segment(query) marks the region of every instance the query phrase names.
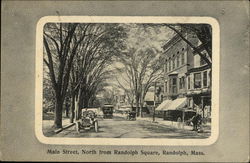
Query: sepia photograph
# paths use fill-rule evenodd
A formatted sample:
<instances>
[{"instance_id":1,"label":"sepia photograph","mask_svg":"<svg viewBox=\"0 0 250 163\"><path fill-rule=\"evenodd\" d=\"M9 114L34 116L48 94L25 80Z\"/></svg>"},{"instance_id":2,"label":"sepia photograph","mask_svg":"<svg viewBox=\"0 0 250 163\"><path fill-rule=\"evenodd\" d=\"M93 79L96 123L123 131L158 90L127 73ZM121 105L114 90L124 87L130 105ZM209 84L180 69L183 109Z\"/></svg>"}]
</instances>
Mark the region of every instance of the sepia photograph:
<instances>
[{"instance_id":1,"label":"sepia photograph","mask_svg":"<svg viewBox=\"0 0 250 163\"><path fill-rule=\"evenodd\" d=\"M141 22L145 18L138 18L139 23L114 22L110 23L72 22L63 22L63 17L61 22L47 22L42 27L42 51L42 92L42 115L35 116L42 116L42 134L47 138L129 138L150 139L196 139L200 140L211 138L211 124L214 120L211 113L217 114L218 108L212 108L212 83L213 49L213 29L211 25L206 23L168 23L163 17L160 23L153 21L153 23ZM104 17L94 17L95 21ZM129 16L125 19L129 22Z\"/></svg>"},{"instance_id":2,"label":"sepia photograph","mask_svg":"<svg viewBox=\"0 0 250 163\"><path fill-rule=\"evenodd\" d=\"M188 1L184 0L138 1L124 0L98 1L85 1L53 0L47 1L29 0L2 0L1 5L1 96L0 119L0 161L69 162L249 162L249 22L249 0L224 0L218 1L202 0Z\"/></svg>"}]
</instances>

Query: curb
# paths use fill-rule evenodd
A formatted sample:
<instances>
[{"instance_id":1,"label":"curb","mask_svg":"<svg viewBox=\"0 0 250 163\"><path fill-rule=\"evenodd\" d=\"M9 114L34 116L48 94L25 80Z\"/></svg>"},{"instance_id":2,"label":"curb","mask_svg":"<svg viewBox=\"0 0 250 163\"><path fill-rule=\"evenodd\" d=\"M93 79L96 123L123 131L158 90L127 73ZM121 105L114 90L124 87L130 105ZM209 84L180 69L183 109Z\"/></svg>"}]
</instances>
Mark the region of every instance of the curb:
<instances>
[{"instance_id":1,"label":"curb","mask_svg":"<svg viewBox=\"0 0 250 163\"><path fill-rule=\"evenodd\" d=\"M66 129L71 127L75 125L75 123L70 123L72 124L66 125L66 126L56 130L53 131L57 134Z\"/></svg>"},{"instance_id":2,"label":"curb","mask_svg":"<svg viewBox=\"0 0 250 163\"><path fill-rule=\"evenodd\" d=\"M183 130L188 130L188 131L190 130L184 127L185 128L179 128L173 125L162 123L158 121L152 121L148 119L140 119L138 120L146 121L156 124L161 124L159 125L174 127L172 128Z\"/></svg>"}]
</instances>

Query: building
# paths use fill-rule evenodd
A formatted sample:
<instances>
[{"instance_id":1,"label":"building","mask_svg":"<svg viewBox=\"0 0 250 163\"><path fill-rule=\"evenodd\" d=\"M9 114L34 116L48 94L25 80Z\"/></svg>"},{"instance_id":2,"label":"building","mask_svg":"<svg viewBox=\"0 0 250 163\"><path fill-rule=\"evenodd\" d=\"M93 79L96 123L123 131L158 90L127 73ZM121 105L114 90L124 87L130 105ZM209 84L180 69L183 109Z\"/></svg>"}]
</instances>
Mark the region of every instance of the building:
<instances>
[{"instance_id":1,"label":"building","mask_svg":"<svg viewBox=\"0 0 250 163\"><path fill-rule=\"evenodd\" d=\"M181 38L176 34L172 39L167 42L163 47L163 54L165 58L164 73L164 100L174 101L181 98L186 100L179 106L176 106L176 110L179 107L184 107L193 109L198 111L202 111L202 115L205 117L208 117L211 110L211 69L206 63L198 54L194 53L193 49ZM199 40L195 34L183 33L186 39L190 41L195 47L200 46L200 50L202 48L201 44ZM205 55L207 55L205 49L201 52ZM161 106L163 109L165 108Z\"/></svg>"}]
</instances>

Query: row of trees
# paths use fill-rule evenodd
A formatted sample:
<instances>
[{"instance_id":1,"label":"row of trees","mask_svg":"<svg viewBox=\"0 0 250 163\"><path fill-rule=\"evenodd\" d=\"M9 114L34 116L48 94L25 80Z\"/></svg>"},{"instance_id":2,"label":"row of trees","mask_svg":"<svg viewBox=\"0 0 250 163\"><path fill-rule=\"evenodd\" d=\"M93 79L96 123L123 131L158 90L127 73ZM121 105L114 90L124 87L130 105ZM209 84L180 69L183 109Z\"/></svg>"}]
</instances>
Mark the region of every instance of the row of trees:
<instances>
[{"instance_id":1,"label":"row of trees","mask_svg":"<svg viewBox=\"0 0 250 163\"><path fill-rule=\"evenodd\" d=\"M79 108L86 107L95 100L95 95L104 88L108 84L104 82L110 75L111 71L107 68L112 62L113 56L118 54L123 47L123 40L126 36L123 28L117 24L110 24L106 25L102 24L90 24L68 23L47 23L44 27L44 62L47 67L49 76L54 95L55 104L55 108L54 112L55 114L54 127L58 128L62 127L62 114L63 106L66 96L69 96L71 100L71 122L79 117Z\"/></svg>"}]
</instances>

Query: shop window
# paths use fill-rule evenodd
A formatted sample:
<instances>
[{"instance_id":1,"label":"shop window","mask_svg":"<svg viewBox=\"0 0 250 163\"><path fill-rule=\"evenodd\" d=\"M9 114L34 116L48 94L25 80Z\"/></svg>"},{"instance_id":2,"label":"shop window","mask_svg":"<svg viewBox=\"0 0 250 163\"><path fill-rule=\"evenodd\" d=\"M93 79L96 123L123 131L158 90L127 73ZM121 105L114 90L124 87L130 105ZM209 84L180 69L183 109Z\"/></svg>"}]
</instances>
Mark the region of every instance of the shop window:
<instances>
[{"instance_id":1,"label":"shop window","mask_svg":"<svg viewBox=\"0 0 250 163\"><path fill-rule=\"evenodd\" d=\"M201 88L201 73L195 73L194 76L194 88Z\"/></svg>"},{"instance_id":2,"label":"shop window","mask_svg":"<svg viewBox=\"0 0 250 163\"><path fill-rule=\"evenodd\" d=\"M203 87L207 87L207 71L204 71L203 74Z\"/></svg>"}]
</instances>

